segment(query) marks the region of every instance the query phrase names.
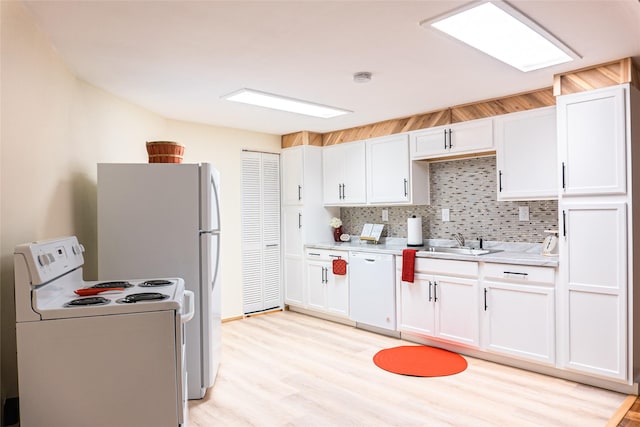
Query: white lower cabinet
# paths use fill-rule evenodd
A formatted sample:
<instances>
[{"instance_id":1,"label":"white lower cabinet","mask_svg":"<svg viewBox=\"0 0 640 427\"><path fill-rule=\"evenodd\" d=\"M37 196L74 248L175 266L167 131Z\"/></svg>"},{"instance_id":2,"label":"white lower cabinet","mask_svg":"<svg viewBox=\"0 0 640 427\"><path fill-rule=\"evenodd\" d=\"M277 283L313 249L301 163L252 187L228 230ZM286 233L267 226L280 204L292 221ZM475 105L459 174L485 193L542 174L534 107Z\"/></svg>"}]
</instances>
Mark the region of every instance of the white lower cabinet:
<instances>
[{"instance_id":1,"label":"white lower cabinet","mask_svg":"<svg viewBox=\"0 0 640 427\"><path fill-rule=\"evenodd\" d=\"M400 285L400 318L399 327L400 331L441 339L474 347L479 347L479 317L477 263L473 262L420 258L416 260L414 283L401 281L402 257L397 257L397 280Z\"/></svg>"},{"instance_id":2,"label":"white lower cabinet","mask_svg":"<svg viewBox=\"0 0 640 427\"><path fill-rule=\"evenodd\" d=\"M306 266L307 307L314 310L325 312L329 314L341 317L348 317L349 313L349 296L348 275L337 275L333 274L333 259L348 259L348 252L310 249L306 251Z\"/></svg>"},{"instance_id":3,"label":"white lower cabinet","mask_svg":"<svg viewBox=\"0 0 640 427\"><path fill-rule=\"evenodd\" d=\"M415 274L413 283L401 281L401 277L399 274L397 279L400 283L400 299L399 328L401 332L409 332L421 335L434 336L435 332L434 328L435 322L435 305L433 299L433 285L431 276L420 274Z\"/></svg>"},{"instance_id":4,"label":"white lower cabinet","mask_svg":"<svg viewBox=\"0 0 640 427\"><path fill-rule=\"evenodd\" d=\"M628 375L627 286L628 274L627 205L623 203L574 203L566 202L560 205L563 227L560 239L560 255L563 287L561 295L560 320L562 337L561 362L564 368L603 377L624 380Z\"/></svg>"},{"instance_id":5,"label":"white lower cabinet","mask_svg":"<svg viewBox=\"0 0 640 427\"><path fill-rule=\"evenodd\" d=\"M538 267L502 264L485 264L483 287L482 345L484 350L550 365L555 365L555 269L548 267Z\"/></svg>"}]
</instances>

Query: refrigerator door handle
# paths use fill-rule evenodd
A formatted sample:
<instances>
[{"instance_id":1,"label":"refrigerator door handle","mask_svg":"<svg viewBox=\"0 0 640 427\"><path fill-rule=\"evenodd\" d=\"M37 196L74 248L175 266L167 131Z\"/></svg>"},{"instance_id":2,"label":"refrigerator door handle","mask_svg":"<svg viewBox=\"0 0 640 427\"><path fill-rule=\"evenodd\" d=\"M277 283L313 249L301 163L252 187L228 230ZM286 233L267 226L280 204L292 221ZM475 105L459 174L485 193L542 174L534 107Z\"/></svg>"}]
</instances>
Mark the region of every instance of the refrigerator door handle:
<instances>
[{"instance_id":1,"label":"refrigerator door handle","mask_svg":"<svg viewBox=\"0 0 640 427\"><path fill-rule=\"evenodd\" d=\"M220 216L218 187L220 179L218 171L209 163L201 163L200 168L200 226L202 230L220 229Z\"/></svg>"},{"instance_id":2,"label":"refrigerator door handle","mask_svg":"<svg viewBox=\"0 0 640 427\"><path fill-rule=\"evenodd\" d=\"M220 241L219 232L201 232L201 251L200 255L201 269L200 285L201 301L201 317L202 321L201 330L202 353L201 385L205 389L213 385L215 378L219 361L219 341L221 315L220 296L220 287L218 275L220 268Z\"/></svg>"}]
</instances>

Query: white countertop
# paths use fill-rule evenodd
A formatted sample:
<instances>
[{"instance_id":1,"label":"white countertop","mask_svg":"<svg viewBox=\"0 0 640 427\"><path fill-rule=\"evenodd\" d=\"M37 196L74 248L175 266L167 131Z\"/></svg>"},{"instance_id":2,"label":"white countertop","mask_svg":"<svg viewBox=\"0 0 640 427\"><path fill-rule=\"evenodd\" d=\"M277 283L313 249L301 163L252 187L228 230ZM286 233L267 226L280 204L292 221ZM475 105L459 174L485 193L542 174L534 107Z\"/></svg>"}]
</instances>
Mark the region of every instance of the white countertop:
<instances>
[{"instance_id":1,"label":"white countertop","mask_svg":"<svg viewBox=\"0 0 640 427\"><path fill-rule=\"evenodd\" d=\"M417 249L416 257L464 260L469 261L501 263L540 266L553 267L558 267L558 257L541 255L542 243L517 243L490 241L484 242L483 249L496 249L502 251L481 255L468 255L425 251L423 247L407 247L406 239L400 238L387 238L382 240L377 244L362 241L356 236L352 236L350 242L323 242L305 245L309 248L386 253L401 256L404 249ZM443 246L456 247L455 241L443 239L425 239L425 247L432 246ZM470 247L478 248L478 241L472 241L468 243Z\"/></svg>"}]
</instances>

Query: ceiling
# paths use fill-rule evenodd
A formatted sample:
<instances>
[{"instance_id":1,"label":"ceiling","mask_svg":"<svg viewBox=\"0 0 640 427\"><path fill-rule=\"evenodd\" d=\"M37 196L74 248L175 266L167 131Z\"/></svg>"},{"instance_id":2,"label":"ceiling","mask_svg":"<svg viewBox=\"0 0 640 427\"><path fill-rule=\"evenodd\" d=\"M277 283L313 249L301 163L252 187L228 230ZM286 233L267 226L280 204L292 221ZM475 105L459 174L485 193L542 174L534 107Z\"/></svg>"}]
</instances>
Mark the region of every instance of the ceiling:
<instances>
[{"instance_id":1,"label":"ceiling","mask_svg":"<svg viewBox=\"0 0 640 427\"><path fill-rule=\"evenodd\" d=\"M465 1L154 1L46 1L23 1L72 72L87 82L168 118L283 135L302 130L326 132L551 86L554 74L631 56L640 62L640 0L513 0L509 3L557 37L583 58L572 62L525 74L443 35L419 26L419 22L440 15L469 2ZM225 101L220 97L242 88L250 88L350 110L354 113L331 119L320 119ZM354 83L352 75L363 70L374 74L370 83Z\"/></svg>"}]
</instances>

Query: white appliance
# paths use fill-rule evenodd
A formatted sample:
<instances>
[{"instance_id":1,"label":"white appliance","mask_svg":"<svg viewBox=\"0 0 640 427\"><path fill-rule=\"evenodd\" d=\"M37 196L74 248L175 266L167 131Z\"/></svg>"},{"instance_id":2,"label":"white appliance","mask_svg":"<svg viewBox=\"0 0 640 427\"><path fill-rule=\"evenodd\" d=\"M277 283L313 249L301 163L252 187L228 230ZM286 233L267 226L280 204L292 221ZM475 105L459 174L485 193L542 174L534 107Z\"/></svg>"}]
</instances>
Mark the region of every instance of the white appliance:
<instances>
[{"instance_id":1,"label":"white appliance","mask_svg":"<svg viewBox=\"0 0 640 427\"><path fill-rule=\"evenodd\" d=\"M389 335L397 335L396 330L395 268L394 256L390 254L377 254L365 252L353 252L349 252L349 311L351 319L356 321L356 327L371 330Z\"/></svg>"},{"instance_id":2,"label":"white appliance","mask_svg":"<svg viewBox=\"0 0 640 427\"><path fill-rule=\"evenodd\" d=\"M188 389L188 399L200 399L214 383L220 359L221 339L221 296L219 278L219 260L220 230L218 196L219 172L207 163L197 164L98 164L98 278L113 277L177 276L185 279L185 288L195 293L196 309L194 320L186 326Z\"/></svg>"},{"instance_id":3,"label":"white appliance","mask_svg":"<svg viewBox=\"0 0 640 427\"><path fill-rule=\"evenodd\" d=\"M184 323L190 320L194 313L193 294L184 290L184 281L179 278L101 282L84 281L82 275L83 249L75 236L17 246L14 253L16 320L20 421L21 427L111 427L116 426L163 427L185 426L187 420L186 383L187 379L184 361ZM186 304L191 310L183 312Z\"/></svg>"}]
</instances>

